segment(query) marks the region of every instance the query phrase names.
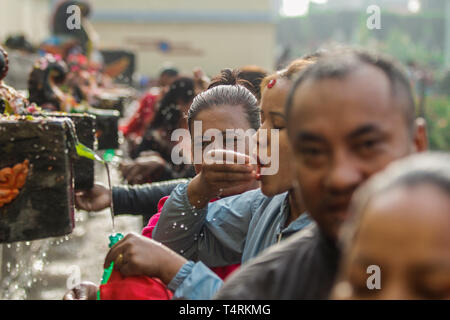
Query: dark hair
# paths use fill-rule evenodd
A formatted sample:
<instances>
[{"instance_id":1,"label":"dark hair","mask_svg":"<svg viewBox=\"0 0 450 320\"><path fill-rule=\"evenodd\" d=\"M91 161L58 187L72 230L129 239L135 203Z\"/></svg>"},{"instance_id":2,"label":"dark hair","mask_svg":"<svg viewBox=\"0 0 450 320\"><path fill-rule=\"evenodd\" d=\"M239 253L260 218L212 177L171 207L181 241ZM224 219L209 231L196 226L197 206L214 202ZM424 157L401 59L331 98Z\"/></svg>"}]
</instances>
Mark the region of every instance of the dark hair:
<instances>
[{"instance_id":1,"label":"dark hair","mask_svg":"<svg viewBox=\"0 0 450 320\"><path fill-rule=\"evenodd\" d=\"M177 77L179 75L179 71L176 68L172 67L165 67L160 73L160 77L164 76L173 77Z\"/></svg>"},{"instance_id":2,"label":"dark hair","mask_svg":"<svg viewBox=\"0 0 450 320\"><path fill-rule=\"evenodd\" d=\"M316 63L309 66L302 71L292 87L287 100L286 107L286 115L288 116L292 107L294 94L301 84L308 80L319 80L329 78L342 78L355 71L364 65L369 65L375 67L383 72L389 79L391 90L391 94L397 99L399 99L399 94L406 105L403 109L407 123L411 134L414 130L415 110L415 104L411 87L406 73L401 66L388 57L378 54L371 53L363 50L355 49L342 49L340 50L322 53Z\"/></svg>"},{"instance_id":3,"label":"dark hair","mask_svg":"<svg viewBox=\"0 0 450 320\"><path fill-rule=\"evenodd\" d=\"M260 112L257 100L253 93L243 85L250 82L237 78L238 71L233 71L229 69L226 69L221 71L221 75L214 78L207 90L197 95L194 99L188 112L188 123L190 132L192 122L199 112L214 107L219 107L224 105L239 106L243 107L247 115L247 119L251 127L256 130L260 127Z\"/></svg>"},{"instance_id":4,"label":"dark hair","mask_svg":"<svg viewBox=\"0 0 450 320\"><path fill-rule=\"evenodd\" d=\"M180 108L178 104L180 101L186 104L190 103L193 99L195 95L194 84L193 79L186 77L181 77L173 82L170 87L168 92L163 97L159 104L159 106L151 125L149 129L154 129L163 127L169 131L169 133L178 128L179 122L183 116L183 112Z\"/></svg>"},{"instance_id":5,"label":"dark hair","mask_svg":"<svg viewBox=\"0 0 450 320\"><path fill-rule=\"evenodd\" d=\"M253 90L251 90L255 95L258 101L262 100L261 99L261 92L260 88L261 82L267 75L267 71L260 67L256 66L245 66L239 69L238 77L247 81L251 83L253 88Z\"/></svg>"}]
</instances>

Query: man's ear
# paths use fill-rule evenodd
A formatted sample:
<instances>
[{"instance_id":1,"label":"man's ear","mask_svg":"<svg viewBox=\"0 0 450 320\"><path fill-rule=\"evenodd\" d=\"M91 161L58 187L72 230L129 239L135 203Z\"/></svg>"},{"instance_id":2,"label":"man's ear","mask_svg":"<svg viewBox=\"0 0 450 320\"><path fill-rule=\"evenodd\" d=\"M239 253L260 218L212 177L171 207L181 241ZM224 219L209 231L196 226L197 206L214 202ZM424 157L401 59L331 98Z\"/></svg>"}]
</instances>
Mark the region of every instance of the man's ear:
<instances>
[{"instance_id":1,"label":"man's ear","mask_svg":"<svg viewBox=\"0 0 450 320\"><path fill-rule=\"evenodd\" d=\"M416 151L416 152L420 152L427 151L428 149L428 142L427 131L426 122L424 118L420 117L416 119L415 123L414 144Z\"/></svg>"}]
</instances>

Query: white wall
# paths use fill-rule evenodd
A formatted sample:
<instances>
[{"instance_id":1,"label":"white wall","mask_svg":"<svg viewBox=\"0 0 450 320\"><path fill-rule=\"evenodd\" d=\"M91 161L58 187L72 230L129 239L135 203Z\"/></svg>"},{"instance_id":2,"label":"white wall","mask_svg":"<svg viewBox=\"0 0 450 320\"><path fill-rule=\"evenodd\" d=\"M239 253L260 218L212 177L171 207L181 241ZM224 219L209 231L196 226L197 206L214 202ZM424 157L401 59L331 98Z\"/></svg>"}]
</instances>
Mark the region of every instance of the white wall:
<instances>
[{"instance_id":1,"label":"white wall","mask_svg":"<svg viewBox=\"0 0 450 320\"><path fill-rule=\"evenodd\" d=\"M33 43L37 43L45 39L49 34L50 0L0 0L0 42L3 42L8 35L18 33L22 33Z\"/></svg>"}]
</instances>

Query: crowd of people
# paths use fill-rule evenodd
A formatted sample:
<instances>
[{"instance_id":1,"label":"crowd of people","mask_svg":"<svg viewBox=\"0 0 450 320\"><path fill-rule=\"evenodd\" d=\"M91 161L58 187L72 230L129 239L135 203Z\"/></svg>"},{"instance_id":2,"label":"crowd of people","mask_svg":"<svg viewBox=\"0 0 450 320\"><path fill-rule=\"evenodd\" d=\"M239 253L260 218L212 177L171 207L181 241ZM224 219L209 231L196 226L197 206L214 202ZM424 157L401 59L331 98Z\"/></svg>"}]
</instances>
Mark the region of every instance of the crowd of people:
<instances>
[{"instance_id":1,"label":"crowd of people","mask_svg":"<svg viewBox=\"0 0 450 320\"><path fill-rule=\"evenodd\" d=\"M78 210L99 211L113 205L115 214L142 214L145 226L141 235L130 233L112 247L105 257L105 268L113 262L115 270L125 277L148 277L163 284L174 299L450 299L450 154L427 151L426 121L416 116L415 99L410 80L400 64L382 54L347 48L318 52L296 59L284 69L271 74L254 66L233 70L225 69L211 80L197 69L192 76L182 76L173 67L161 71L159 86L148 91L141 100L139 107L122 128L131 158L120 165L121 173L129 185L114 186L112 193L99 183L89 190L77 190L75 200ZM173 141L172 134L177 129L189 129L190 141L181 141L193 150L197 147L203 152L199 163L185 153L192 163L173 163L173 150L179 141ZM96 299L100 284L83 282L65 294L64 299ZM253 136L235 136L229 141L228 130L255 131ZM381 284L369 285L372 270L379 273ZM213 129L223 134L223 141L217 141L207 135ZM276 162L275 174L264 174L266 169ZM201 123L201 130L196 130L196 123ZM271 162L267 162L261 155L267 155Z\"/></svg>"}]
</instances>

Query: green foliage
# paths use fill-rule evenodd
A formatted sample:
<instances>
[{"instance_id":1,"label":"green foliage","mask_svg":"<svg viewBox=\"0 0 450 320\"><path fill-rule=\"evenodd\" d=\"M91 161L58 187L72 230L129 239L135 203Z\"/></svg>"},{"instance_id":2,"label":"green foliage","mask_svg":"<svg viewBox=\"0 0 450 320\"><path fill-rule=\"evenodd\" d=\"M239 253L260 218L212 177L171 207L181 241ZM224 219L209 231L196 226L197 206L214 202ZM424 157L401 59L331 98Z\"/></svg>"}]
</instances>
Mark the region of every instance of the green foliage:
<instances>
[{"instance_id":1,"label":"green foliage","mask_svg":"<svg viewBox=\"0 0 450 320\"><path fill-rule=\"evenodd\" d=\"M409 61L415 61L420 63L420 65L433 66L439 66L444 64L444 55L442 51L426 47L424 44L413 40L409 34L395 27L388 33L387 38L383 41L378 41L368 37L367 27L362 27L361 35L369 46L373 47L375 46L380 51L395 57L401 62L406 63Z\"/></svg>"},{"instance_id":2,"label":"green foliage","mask_svg":"<svg viewBox=\"0 0 450 320\"><path fill-rule=\"evenodd\" d=\"M376 50L389 54L405 64L412 61L432 74L435 81L432 85L428 86L425 110L429 136L430 148L434 150L443 150L450 151L450 97L448 91L450 87L450 74L445 74L444 65L444 54L445 20L443 8L443 1L438 0L425 4L421 13L413 15L405 15L381 11L381 30L369 30L366 24L368 15L363 11L313 11L307 16L281 19L278 24L277 35L279 45L291 48L291 59L314 51L321 47L336 43L349 44Z\"/></svg>"},{"instance_id":3,"label":"green foliage","mask_svg":"<svg viewBox=\"0 0 450 320\"><path fill-rule=\"evenodd\" d=\"M426 104L426 115L425 117L427 121L428 133L429 141L431 150L435 150L450 151L450 96L436 96L434 97L427 97Z\"/></svg>"}]
</instances>

